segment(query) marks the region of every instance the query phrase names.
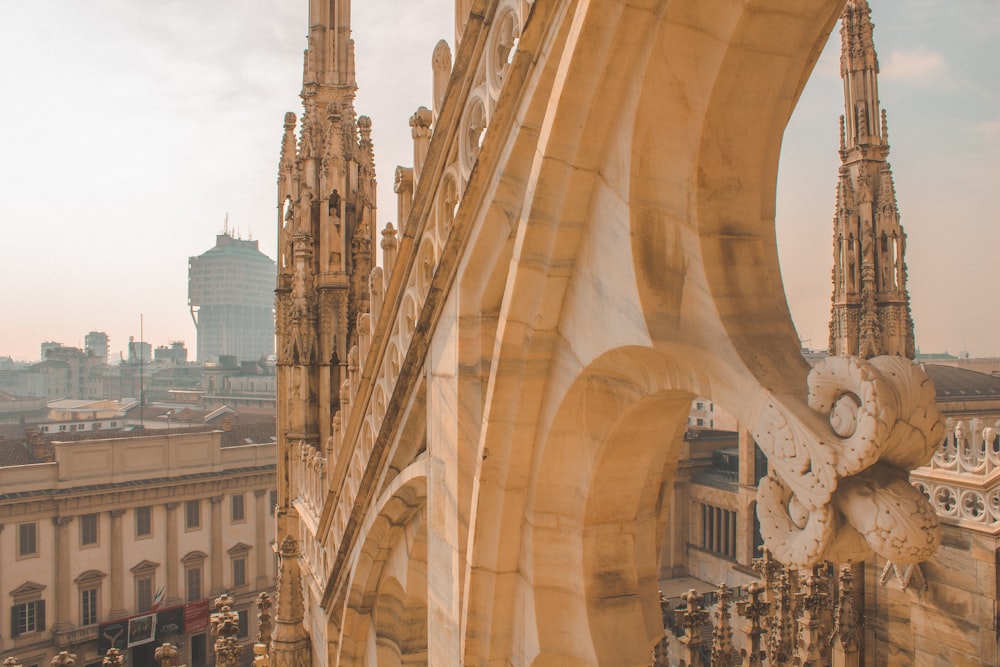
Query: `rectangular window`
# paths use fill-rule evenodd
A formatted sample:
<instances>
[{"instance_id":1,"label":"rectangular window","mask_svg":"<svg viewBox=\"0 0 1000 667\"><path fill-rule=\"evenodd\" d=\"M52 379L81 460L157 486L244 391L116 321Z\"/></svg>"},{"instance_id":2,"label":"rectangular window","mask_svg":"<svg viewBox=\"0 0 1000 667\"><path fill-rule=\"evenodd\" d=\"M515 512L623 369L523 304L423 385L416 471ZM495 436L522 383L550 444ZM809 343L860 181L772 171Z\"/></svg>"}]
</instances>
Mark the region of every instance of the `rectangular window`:
<instances>
[{"instance_id":1,"label":"rectangular window","mask_svg":"<svg viewBox=\"0 0 1000 667\"><path fill-rule=\"evenodd\" d=\"M202 587L202 572L200 567L193 567L186 570L186 601L190 602L200 600L202 597L201 591Z\"/></svg>"},{"instance_id":2,"label":"rectangular window","mask_svg":"<svg viewBox=\"0 0 1000 667\"><path fill-rule=\"evenodd\" d=\"M80 591L80 597L81 615L80 626L86 626L98 624L98 609L97 594L98 592L96 588L89 588Z\"/></svg>"},{"instance_id":3,"label":"rectangular window","mask_svg":"<svg viewBox=\"0 0 1000 667\"><path fill-rule=\"evenodd\" d=\"M245 522L245 517L244 494L238 494L231 496L231 521L234 523Z\"/></svg>"},{"instance_id":4,"label":"rectangular window","mask_svg":"<svg viewBox=\"0 0 1000 667\"><path fill-rule=\"evenodd\" d=\"M96 545L98 542L98 514L93 513L80 516L80 542L82 546Z\"/></svg>"},{"instance_id":5,"label":"rectangular window","mask_svg":"<svg viewBox=\"0 0 1000 667\"><path fill-rule=\"evenodd\" d=\"M136 591L136 612L142 612L148 611L152 608L153 596L153 576L144 576L142 577L137 577L135 581Z\"/></svg>"},{"instance_id":6,"label":"rectangular window","mask_svg":"<svg viewBox=\"0 0 1000 667\"><path fill-rule=\"evenodd\" d=\"M186 528L190 530L200 528L200 500L191 500L186 502L185 521Z\"/></svg>"},{"instance_id":7,"label":"rectangular window","mask_svg":"<svg viewBox=\"0 0 1000 667\"><path fill-rule=\"evenodd\" d=\"M249 635L248 612L245 610L241 610L237 612L238 616L238 638L245 638Z\"/></svg>"},{"instance_id":8,"label":"rectangular window","mask_svg":"<svg viewBox=\"0 0 1000 667\"><path fill-rule=\"evenodd\" d=\"M141 507L135 509L135 534L137 538L142 537L147 537L152 535L152 531L151 508L147 506Z\"/></svg>"},{"instance_id":9,"label":"rectangular window","mask_svg":"<svg viewBox=\"0 0 1000 667\"><path fill-rule=\"evenodd\" d=\"M33 600L11 606L11 613L12 637L16 637L26 633L41 632L45 630L45 600Z\"/></svg>"},{"instance_id":10,"label":"rectangular window","mask_svg":"<svg viewBox=\"0 0 1000 667\"><path fill-rule=\"evenodd\" d=\"M21 523L18 527L18 557L37 555L37 525L34 521L29 523Z\"/></svg>"},{"instance_id":11,"label":"rectangular window","mask_svg":"<svg viewBox=\"0 0 1000 667\"><path fill-rule=\"evenodd\" d=\"M736 541L737 537L736 520L736 511L720 508L705 504L701 504L702 523L701 548L723 557L732 560L736 560Z\"/></svg>"},{"instance_id":12,"label":"rectangular window","mask_svg":"<svg viewBox=\"0 0 1000 667\"><path fill-rule=\"evenodd\" d=\"M234 588L245 586L247 582L246 577L246 566L247 562L245 556L243 556L232 559L233 584Z\"/></svg>"}]
</instances>

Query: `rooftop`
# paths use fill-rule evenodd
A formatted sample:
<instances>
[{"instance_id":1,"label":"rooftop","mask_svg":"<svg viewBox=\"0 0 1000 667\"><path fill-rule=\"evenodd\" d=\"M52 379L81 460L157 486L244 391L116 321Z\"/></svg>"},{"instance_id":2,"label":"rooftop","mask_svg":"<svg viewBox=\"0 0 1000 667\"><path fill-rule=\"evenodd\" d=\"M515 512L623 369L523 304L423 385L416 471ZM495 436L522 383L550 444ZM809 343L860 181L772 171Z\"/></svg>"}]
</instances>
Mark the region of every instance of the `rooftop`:
<instances>
[{"instance_id":1,"label":"rooftop","mask_svg":"<svg viewBox=\"0 0 1000 667\"><path fill-rule=\"evenodd\" d=\"M928 375L935 382L937 400L1000 400L1000 377L956 367L936 364L925 364L924 368Z\"/></svg>"}]
</instances>

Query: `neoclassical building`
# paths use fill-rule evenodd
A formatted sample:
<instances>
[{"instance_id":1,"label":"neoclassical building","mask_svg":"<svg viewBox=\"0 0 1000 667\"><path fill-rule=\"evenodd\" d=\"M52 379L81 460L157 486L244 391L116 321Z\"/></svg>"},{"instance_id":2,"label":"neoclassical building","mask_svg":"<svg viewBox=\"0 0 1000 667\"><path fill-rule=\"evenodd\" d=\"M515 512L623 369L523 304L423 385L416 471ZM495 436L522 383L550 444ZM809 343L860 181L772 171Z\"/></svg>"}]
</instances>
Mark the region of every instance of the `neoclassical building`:
<instances>
[{"instance_id":1,"label":"neoclassical building","mask_svg":"<svg viewBox=\"0 0 1000 667\"><path fill-rule=\"evenodd\" d=\"M192 667L211 663L212 647L207 628L209 599L225 591L235 598L247 643L256 631L256 594L273 588L275 575L274 537L275 443L250 444L222 431L186 432L175 430L139 438L99 436L71 442L49 442L36 437L30 452L22 442L0 441L0 580L5 603L0 606L0 656L15 656L24 666L45 665L62 650L77 654L78 665L99 665L106 648L117 646L133 665L152 664L152 650L165 640L181 647L184 663ZM151 616L152 636L136 636L128 630Z\"/></svg>"}]
</instances>

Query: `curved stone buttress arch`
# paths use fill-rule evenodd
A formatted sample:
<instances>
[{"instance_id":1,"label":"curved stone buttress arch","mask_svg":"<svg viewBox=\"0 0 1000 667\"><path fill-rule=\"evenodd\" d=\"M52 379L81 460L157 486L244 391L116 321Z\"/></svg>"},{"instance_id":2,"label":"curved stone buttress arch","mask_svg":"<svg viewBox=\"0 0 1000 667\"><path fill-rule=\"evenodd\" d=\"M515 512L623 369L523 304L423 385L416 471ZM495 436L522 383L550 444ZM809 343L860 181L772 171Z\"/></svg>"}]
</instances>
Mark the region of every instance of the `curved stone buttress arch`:
<instances>
[{"instance_id":1,"label":"curved stone buttress arch","mask_svg":"<svg viewBox=\"0 0 1000 667\"><path fill-rule=\"evenodd\" d=\"M824 443L839 444L825 414L807 405L807 365L801 357L782 288L773 229L776 172L783 128L844 2L823 0L796 3L656 0L631 2L566 1L535 4L520 45L534 58L509 144L499 148L488 132L479 165L500 151L506 154L481 220L511 220L509 240L500 247L477 243L477 235L496 238L497 229L473 228L464 282L503 286L485 391L478 467L471 500L463 653L466 664L642 664L657 634L651 610L656 543L646 527L628 556L597 538L608 525L622 526L629 510L651 527L648 463L673 454L669 448L635 449L635 438L650 438L649 423L661 423L664 433L677 433L687 412L680 407L694 392L724 403L763 440L778 439L780 422L819 444L811 450L770 447L816 511L829 505L836 489L835 456L823 453ZM621 362L643 358L650 368L674 369L674 382L640 392L633 378L629 402L619 403L621 388L605 382L600 361L638 348ZM589 407L573 406L577 382L594 383L587 406L606 400L637 422L609 429L602 441L573 421L590 419ZM647 492L614 498L612 480ZM820 557L828 536L797 555L804 560ZM598 627L621 613L633 626ZM608 552L623 561L610 584ZM609 452L623 454L633 467L623 469ZM503 94L492 126L503 126ZM475 199L475 171L464 199ZM510 262L490 263L510 252ZM596 519L608 510L609 525ZM488 277L477 266L495 267Z\"/></svg>"},{"instance_id":2,"label":"curved stone buttress arch","mask_svg":"<svg viewBox=\"0 0 1000 667\"><path fill-rule=\"evenodd\" d=\"M426 532L427 473L426 459L419 459L404 469L392 480L366 518L361 539L351 562L353 566L345 597L336 599L331 608L329 635L338 639L331 647L330 664L345 666L383 664L426 664L426 621L421 624L415 623L415 619L426 618L427 595Z\"/></svg>"}]
</instances>

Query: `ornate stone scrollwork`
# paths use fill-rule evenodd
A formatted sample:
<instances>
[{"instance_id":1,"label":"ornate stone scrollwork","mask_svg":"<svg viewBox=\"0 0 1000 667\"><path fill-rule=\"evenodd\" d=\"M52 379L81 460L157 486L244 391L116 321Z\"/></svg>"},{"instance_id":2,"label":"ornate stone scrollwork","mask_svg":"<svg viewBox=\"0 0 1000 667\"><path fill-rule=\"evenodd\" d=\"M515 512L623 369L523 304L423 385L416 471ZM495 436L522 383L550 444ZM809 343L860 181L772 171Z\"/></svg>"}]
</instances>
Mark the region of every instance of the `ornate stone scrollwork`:
<instances>
[{"instance_id":1,"label":"ornate stone scrollwork","mask_svg":"<svg viewBox=\"0 0 1000 667\"><path fill-rule=\"evenodd\" d=\"M809 411L769 396L752 423L755 439L769 459L770 472L758 487L758 514L766 544L780 561L806 568L826 559L846 563L863 559L874 551L896 563L913 563L925 560L935 551L940 540L938 519L925 495L909 484L906 472L929 462L944 437L944 425L934 402L934 387L918 365L902 357L880 357L867 361L853 357L830 357L815 366L809 376Z\"/></svg>"}]
</instances>

